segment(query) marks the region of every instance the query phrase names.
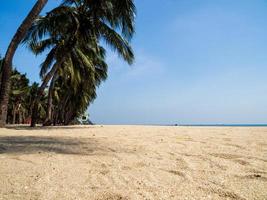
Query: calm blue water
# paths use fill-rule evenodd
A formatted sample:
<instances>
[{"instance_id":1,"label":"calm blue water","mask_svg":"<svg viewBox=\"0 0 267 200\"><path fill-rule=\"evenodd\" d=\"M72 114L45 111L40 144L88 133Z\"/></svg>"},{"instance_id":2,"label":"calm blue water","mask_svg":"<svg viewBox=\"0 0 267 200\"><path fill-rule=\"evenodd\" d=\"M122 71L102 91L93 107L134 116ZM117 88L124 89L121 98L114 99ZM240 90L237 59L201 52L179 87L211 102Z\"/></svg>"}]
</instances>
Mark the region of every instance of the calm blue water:
<instances>
[{"instance_id":1,"label":"calm blue water","mask_svg":"<svg viewBox=\"0 0 267 200\"><path fill-rule=\"evenodd\" d=\"M267 124L177 124L177 126L211 126L226 127L224 126L229 127L267 127Z\"/></svg>"}]
</instances>

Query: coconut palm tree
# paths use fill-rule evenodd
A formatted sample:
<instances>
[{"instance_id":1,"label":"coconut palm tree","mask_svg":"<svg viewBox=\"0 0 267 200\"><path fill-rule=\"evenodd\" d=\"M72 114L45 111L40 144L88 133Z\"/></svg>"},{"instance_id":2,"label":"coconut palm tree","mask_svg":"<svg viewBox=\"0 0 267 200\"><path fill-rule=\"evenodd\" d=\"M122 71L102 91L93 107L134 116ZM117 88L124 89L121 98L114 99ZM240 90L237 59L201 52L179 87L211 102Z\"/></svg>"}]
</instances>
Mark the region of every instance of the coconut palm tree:
<instances>
[{"instance_id":1,"label":"coconut palm tree","mask_svg":"<svg viewBox=\"0 0 267 200\"><path fill-rule=\"evenodd\" d=\"M116 0L91 1L79 0L75 1L65 1L62 5L48 13L45 17L38 18L30 29L25 39L28 43L33 52L37 54L41 53L46 49L51 49L41 67L41 75L43 79L42 85L39 89L39 96L44 90L48 83L55 74L64 74L64 69L68 68L68 71L74 75L67 78L73 80L83 80L77 83L75 88L75 82L72 82L74 91L78 88L84 92L85 88L80 85L82 81L90 86L86 88L88 91L95 90L94 86L100 84L93 81L100 75L96 75L96 69L101 68L96 64L101 60L100 64L104 64L103 57L101 59L101 50L100 41L103 40L125 60L131 65L134 57L132 50L128 43L134 31L134 27L133 22L135 9L131 0L124 0L120 1ZM35 124L35 117L33 114L32 123L33 127ZM90 83L84 82L84 80L90 80ZM80 77L85 74L89 77ZM81 93L86 96L88 96L88 93ZM68 97L66 102L70 101L70 97ZM89 92L92 96L94 92ZM117 33L120 29L121 34ZM118 2L127 2L121 4ZM78 74L77 69L81 71ZM88 73L83 73L87 70ZM74 73L76 69L76 75Z\"/></svg>"},{"instance_id":2,"label":"coconut palm tree","mask_svg":"<svg viewBox=\"0 0 267 200\"><path fill-rule=\"evenodd\" d=\"M43 124L44 126L48 126L52 124L52 117L53 97L55 96L54 94L55 90L54 92L55 83L58 77L56 74L55 74L52 79L48 90L48 96L47 105L46 116L45 120Z\"/></svg>"},{"instance_id":3,"label":"coconut palm tree","mask_svg":"<svg viewBox=\"0 0 267 200\"><path fill-rule=\"evenodd\" d=\"M94 57L90 58L93 63L94 68L83 65L76 62L73 63L72 67L67 66L64 70L64 76L60 76L61 80L57 81L57 88L61 89L57 91L57 95L61 101L57 107L57 112L61 114L58 119L59 122L63 124L68 124L75 118L79 116L84 113L88 106L96 97L96 89L100 84L104 80L107 78L107 65L104 60L104 49L102 49L102 55L100 58ZM78 80L72 80L76 78ZM76 70L73 72L72 70Z\"/></svg>"},{"instance_id":4,"label":"coconut palm tree","mask_svg":"<svg viewBox=\"0 0 267 200\"><path fill-rule=\"evenodd\" d=\"M22 74L18 71L15 69L13 69L12 72L10 79L10 86L9 101L7 113L7 118L6 122L11 124L18 123L29 123L30 119L33 102L37 95L38 88L39 88L37 83L33 83L32 85L29 85L29 80L26 76L26 74ZM44 94L40 100L38 104L38 110L39 116L37 120L39 121L43 120L45 115L47 94ZM2 73L1 66L4 60L0 58L0 77ZM1 86L1 81L0 84Z\"/></svg>"},{"instance_id":5,"label":"coconut palm tree","mask_svg":"<svg viewBox=\"0 0 267 200\"><path fill-rule=\"evenodd\" d=\"M9 94L9 102L7 112L7 123L13 123L13 124L17 122L20 123L24 121L25 117L27 114L27 108L26 110L25 106L27 103L26 98L28 94L29 86L29 80L26 76L26 74L22 74L15 69L13 69L11 74L10 81L11 84ZM4 59L0 59L0 77L2 74L2 69L1 67ZM0 84L1 86L1 81Z\"/></svg>"},{"instance_id":6,"label":"coconut palm tree","mask_svg":"<svg viewBox=\"0 0 267 200\"><path fill-rule=\"evenodd\" d=\"M30 87L29 93L27 96L27 109L29 114L28 121L29 122L31 122L31 119L33 107L35 100L38 94L39 84L34 82ZM45 119L46 113L46 109L47 95L47 91L45 91L41 96L38 102L36 107L37 111L39 114L36 119L37 122L41 122Z\"/></svg>"},{"instance_id":7,"label":"coconut palm tree","mask_svg":"<svg viewBox=\"0 0 267 200\"><path fill-rule=\"evenodd\" d=\"M35 4L32 9L19 27L12 39L9 45L5 55L2 67L1 85L0 92L0 127L4 127L6 123L7 111L9 98L10 80L11 73L12 69L12 63L13 57L18 46L22 40L29 28L31 27L32 23L40 13L43 8L47 2L49 0L38 0Z\"/></svg>"},{"instance_id":8,"label":"coconut palm tree","mask_svg":"<svg viewBox=\"0 0 267 200\"><path fill-rule=\"evenodd\" d=\"M29 88L29 80L26 76L26 74L22 74L20 73L15 69L14 69L11 76L10 81L11 79L10 97L8 106L8 110L7 117L9 120L6 121L11 122L13 124L17 123L21 123L25 120L25 116L27 115L26 105L27 103L26 98L28 94Z\"/></svg>"}]
</instances>

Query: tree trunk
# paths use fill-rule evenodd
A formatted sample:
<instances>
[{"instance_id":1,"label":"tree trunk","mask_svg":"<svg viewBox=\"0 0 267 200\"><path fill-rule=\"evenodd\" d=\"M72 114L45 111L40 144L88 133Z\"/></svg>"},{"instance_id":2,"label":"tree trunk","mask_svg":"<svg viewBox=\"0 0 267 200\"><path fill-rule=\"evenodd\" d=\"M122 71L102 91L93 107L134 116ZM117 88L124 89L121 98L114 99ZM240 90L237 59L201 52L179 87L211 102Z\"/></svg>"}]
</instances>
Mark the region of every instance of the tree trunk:
<instances>
[{"instance_id":1,"label":"tree trunk","mask_svg":"<svg viewBox=\"0 0 267 200\"><path fill-rule=\"evenodd\" d=\"M47 2L49 0L38 0L32 9L22 23L16 32L11 41L9 45L3 62L2 71L1 83L0 94L0 127L4 127L6 123L7 114L7 110L9 98L10 83L10 79L12 67L12 63L13 57L18 46L22 40L28 30L31 26L33 22L37 17Z\"/></svg>"},{"instance_id":2,"label":"tree trunk","mask_svg":"<svg viewBox=\"0 0 267 200\"><path fill-rule=\"evenodd\" d=\"M12 118L13 116L12 123L13 124L17 123L16 122L16 105L13 105L13 112L12 116L13 114Z\"/></svg>"},{"instance_id":3,"label":"tree trunk","mask_svg":"<svg viewBox=\"0 0 267 200\"><path fill-rule=\"evenodd\" d=\"M22 124L25 124L25 113L26 112L22 111Z\"/></svg>"},{"instance_id":4,"label":"tree trunk","mask_svg":"<svg viewBox=\"0 0 267 200\"><path fill-rule=\"evenodd\" d=\"M63 123L64 125L65 121L64 123L67 110L66 107L70 97L69 94L62 100L62 103L60 109L60 114L59 112L60 116L61 123Z\"/></svg>"},{"instance_id":5,"label":"tree trunk","mask_svg":"<svg viewBox=\"0 0 267 200\"><path fill-rule=\"evenodd\" d=\"M35 127L37 122L38 112L38 105L41 97L48 83L54 75L57 70L61 64L61 63L56 62L53 66L52 68L46 76L44 77L42 85L39 87L36 98L35 99L33 105L31 121L31 127Z\"/></svg>"},{"instance_id":6,"label":"tree trunk","mask_svg":"<svg viewBox=\"0 0 267 200\"><path fill-rule=\"evenodd\" d=\"M53 121L53 125L56 126L58 122L58 109L56 109L55 111L54 109Z\"/></svg>"},{"instance_id":7,"label":"tree trunk","mask_svg":"<svg viewBox=\"0 0 267 200\"><path fill-rule=\"evenodd\" d=\"M19 110L18 113L18 124L21 124L22 123L22 119L21 110Z\"/></svg>"},{"instance_id":8,"label":"tree trunk","mask_svg":"<svg viewBox=\"0 0 267 200\"><path fill-rule=\"evenodd\" d=\"M54 89L54 85L57 78L57 75L54 75L52 79L50 84L48 96L47 109L46 114L46 118L43 124L45 126L50 126L52 123L52 110L53 102L53 98L52 94Z\"/></svg>"},{"instance_id":9,"label":"tree trunk","mask_svg":"<svg viewBox=\"0 0 267 200\"><path fill-rule=\"evenodd\" d=\"M69 125L70 123L73 119L73 113L72 109L70 110L68 110L65 115L64 121L64 125Z\"/></svg>"}]
</instances>

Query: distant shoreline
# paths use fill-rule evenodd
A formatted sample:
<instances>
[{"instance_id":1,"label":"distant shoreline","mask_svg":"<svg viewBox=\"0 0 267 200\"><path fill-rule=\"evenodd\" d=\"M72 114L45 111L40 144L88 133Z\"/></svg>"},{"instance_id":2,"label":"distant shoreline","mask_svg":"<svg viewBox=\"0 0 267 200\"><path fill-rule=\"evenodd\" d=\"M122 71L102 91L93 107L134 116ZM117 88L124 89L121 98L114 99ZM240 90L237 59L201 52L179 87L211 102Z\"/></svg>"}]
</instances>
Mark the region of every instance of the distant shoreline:
<instances>
[{"instance_id":1,"label":"distant shoreline","mask_svg":"<svg viewBox=\"0 0 267 200\"><path fill-rule=\"evenodd\" d=\"M170 126L197 126L212 127L267 127L267 124L175 124Z\"/></svg>"},{"instance_id":2,"label":"distant shoreline","mask_svg":"<svg viewBox=\"0 0 267 200\"><path fill-rule=\"evenodd\" d=\"M178 126L183 127L181 126L190 127L267 127L267 124L102 124L94 123L94 125L113 126L146 126Z\"/></svg>"},{"instance_id":3,"label":"distant shoreline","mask_svg":"<svg viewBox=\"0 0 267 200\"><path fill-rule=\"evenodd\" d=\"M33 129L49 129L66 128L65 129L74 127L81 128L85 128L89 126L101 126L99 127L108 126L139 126L148 127L152 126L159 127L267 127L267 124L103 124L93 123L95 124L87 125L69 125L63 126L65 125L49 126L43 126L39 124L39 125ZM9 124L5 127L8 129L27 130L32 130L33 128L30 127L29 124Z\"/></svg>"}]
</instances>

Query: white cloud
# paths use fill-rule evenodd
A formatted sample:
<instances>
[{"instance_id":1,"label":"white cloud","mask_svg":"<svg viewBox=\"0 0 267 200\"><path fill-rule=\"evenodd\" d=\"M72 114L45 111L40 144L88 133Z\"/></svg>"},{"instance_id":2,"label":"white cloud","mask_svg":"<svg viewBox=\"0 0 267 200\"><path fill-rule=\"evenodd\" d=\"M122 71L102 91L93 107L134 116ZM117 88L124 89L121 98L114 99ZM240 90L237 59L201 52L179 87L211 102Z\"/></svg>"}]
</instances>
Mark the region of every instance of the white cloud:
<instances>
[{"instance_id":1,"label":"white cloud","mask_svg":"<svg viewBox=\"0 0 267 200\"><path fill-rule=\"evenodd\" d=\"M165 67L163 62L161 61L157 58L150 55L143 51L140 50L135 52L135 59L134 64L130 66L119 57L118 57L116 53L109 53L107 57L107 62L109 65L110 73L111 75L115 73L120 75L122 79L133 79L140 78L140 79L145 77L149 78L150 77L156 77L160 76L165 73L164 72Z\"/></svg>"}]
</instances>

